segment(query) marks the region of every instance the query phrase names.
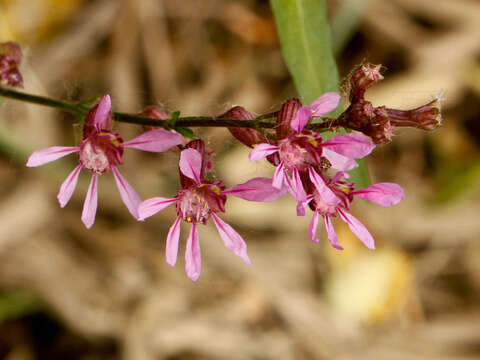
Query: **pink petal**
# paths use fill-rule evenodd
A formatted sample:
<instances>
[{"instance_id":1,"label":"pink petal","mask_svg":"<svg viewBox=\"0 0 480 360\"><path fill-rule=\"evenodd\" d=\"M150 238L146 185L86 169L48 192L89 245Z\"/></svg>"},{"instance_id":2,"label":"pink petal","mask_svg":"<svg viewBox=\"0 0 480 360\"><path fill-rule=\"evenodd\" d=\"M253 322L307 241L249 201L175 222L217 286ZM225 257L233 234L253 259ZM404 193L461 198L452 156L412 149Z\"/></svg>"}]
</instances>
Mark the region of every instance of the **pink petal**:
<instances>
[{"instance_id":1,"label":"pink petal","mask_svg":"<svg viewBox=\"0 0 480 360\"><path fill-rule=\"evenodd\" d=\"M87 228L88 230L94 224L97 208L98 195L97 192L97 174L93 173L89 187L86 196L83 208L81 219Z\"/></svg>"},{"instance_id":2,"label":"pink petal","mask_svg":"<svg viewBox=\"0 0 480 360\"><path fill-rule=\"evenodd\" d=\"M343 221L345 221L349 227L352 232L364 243L367 248L371 249L375 249L375 242L372 236L364 225L357 219L352 215L340 209L337 209Z\"/></svg>"},{"instance_id":3,"label":"pink petal","mask_svg":"<svg viewBox=\"0 0 480 360\"><path fill-rule=\"evenodd\" d=\"M303 129L308 122L312 114L310 108L306 106L302 106L296 113L290 124L291 128L297 133L301 133Z\"/></svg>"},{"instance_id":4,"label":"pink petal","mask_svg":"<svg viewBox=\"0 0 480 360\"><path fill-rule=\"evenodd\" d=\"M285 174L284 168L284 164L283 162L279 162L281 163L276 167L272 181L272 186L277 189L282 189L284 184Z\"/></svg>"},{"instance_id":5,"label":"pink petal","mask_svg":"<svg viewBox=\"0 0 480 360\"><path fill-rule=\"evenodd\" d=\"M169 265L173 267L176 263L177 259L178 249L180 233L180 226L181 216L178 216L173 224L170 228L167 236L166 245L166 261Z\"/></svg>"},{"instance_id":6,"label":"pink petal","mask_svg":"<svg viewBox=\"0 0 480 360\"><path fill-rule=\"evenodd\" d=\"M331 245L335 248L339 250L343 250L343 247L339 245L338 238L337 236L330 217L328 215L324 217L327 234L328 239Z\"/></svg>"},{"instance_id":7,"label":"pink petal","mask_svg":"<svg viewBox=\"0 0 480 360\"><path fill-rule=\"evenodd\" d=\"M111 167L112 171L122 200L126 206L129 211L135 219L138 219L138 210L137 212L138 207L141 202L141 200L139 196L136 192L120 173L116 167Z\"/></svg>"},{"instance_id":8,"label":"pink petal","mask_svg":"<svg viewBox=\"0 0 480 360\"><path fill-rule=\"evenodd\" d=\"M248 264L251 265L251 262L247 254L247 246L245 242L241 236L228 224L221 219L214 213L212 213L212 218L223 241L226 248L231 251L242 259Z\"/></svg>"},{"instance_id":9,"label":"pink petal","mask_svg":"<svg viewBox=\"0 0 480 360\"><path fill-rule=\"evenodd\" d=\"M195 281L199 278L201 271L201 253L198 234L197 227L196 223L192 223L191 231L188 237L186 246L185 255L185 264L187 276L192 280Z\"/></svg>"},{"instance_id":10,"label":"pink petal","mask_svg":"<svg viewBox=\"0 0 480 360\"><path fill-rule=\"evenodd\" d=\"M341 180L342 177L346 179L349 179L350 177L351 176L347 173L343 171L338 171L330 181L329 184L333 184Z\"/></svg>"},{"instance_id":11,"label":"pink petal","mask_svg":"<svg viewBox=\"0 0 480 360\"><path fill-rule=\"evenodd\" d=\"M320 117L336 109L339 103L340 99L340 94L333 92L329 92L324 94L314 101L309 107L312 113L311 117Z\"/></svg>"},{"instance_id":12,"label":"pink petal","mask_svg":"<svg viewBox=\"0 0 480 360\"><path fill-rule=\"evenodd\" d=\"M375 146L371 140L367 137L361 134L345 134L343 135L338 135L322 143L321 145L323 148L327 148L335 152L352 159L361 158L365 157L372 152Z\"/></svg>"},{"instance_id":13,"label":"pink petal","mask_svg":"<svg viewBox=\"0 0 480 360\"><path fill-rule=\"evenodd\" d=\"M340 201L336 195L333 192L325 183L322 177L318 174L316 172L313 168L309 167L309 174L311 181L312 181L323 200L329 205L335 205L339 203Z\"/></svg>"},{"instance_id":14,"label":"pink petal","mask_svg":"<svg viewBox=\"0 0 480 360\"><path fill-rule=\"evenodd\" d=\"M57 198L62 208L66 206L70 199L77 185L79 174L82 167L81 165L78 165L69 175L62 184L58 193Z\"/></svg>"},{"instance_id":15,"label":"pink petal","mask_svg":"<svg viewBox=\"0 0 480 360\"><path fill-rule=\"evenodd\" d=\"M307 202L306 203L307 196L302 183L298 170L294 169L292 173L292 178L290 179L287 175L286 178L287 184L289 187L289 191L294 198L297 202L297 216L305 216L305 209Z\"/></svg>"},{"instance_id":16,"label":"pink petal","mask_svg":"<svg viewBox=\"0 0 480 360\"><path fill-rule=\"evenodd\" d=\"M182 173L187 177L194 180L198 185L201 181L200 179L202 167L202 157L200 153L196 150L191 148L189 148L182 151L180 157L179 166Z\"/></svg>"},{"instance_id":17,"label":"pink petal","mask_svg":"<svg viewBox=\"0 0 480 360\"><path fill-rule=\"evenodd\" d=\"M70 154L79 151L79 147L69 147L55 146L35 151L31 154L27 162L26 167L33 167L40 166L53 161Z\"/></svg>"},{"instance_id":18,"label":"pink petal","mask_svg":"<svg viewBox=\"0 0 480 360\"><path fill-rule=\"evenodd\" d=\"M309 226L309 232L310 238L313 242L318 243L320 239L316 238L316 235L318 224L319 215L317 211L314 211L314 214L312 218L311 222Z\"/></svg>"},{"instance_id":19,"label":"pink petal","mask_svg":"<svg viewBox=\"0 0 480 360\"><path fill-rule=\"evenodd\" d=\"M402 187L397 184L393 183L378 183L370 186L366 188L352 191L352 194L385 207L395 205L399 203L405 196L404 192Z\"/></svg>"},{"instance_id":20,"label":"pink petal","mask_svg":"<svg viewBox=\"0 0 480 360\"><path fill-rule=\"evenodd\" d=\"M306 214L306 206L308 204L304 201L301 201L297 202L296 210L297 212L297 216L305 216Z\"/></svg>"},{"instance_id":21,"label":"pink petal","mask_svg":"<svg viewBox=\"0 0 480 360\"><path fill-rule=\"evenodd\" d=\"M330 163L332 168L337 170L346 171L350 170L354 168L358 167L358 163L354 160L352 159L339 154L326 148L322 148L322 156L326 158Z\"/></svg>"},{"instance_id":22,"label":"pink petal","mask_svg":"<svg viewBox=\"0 0 480 360\"><path fill-rule=\"evenodd\" d=\"M162 152L166 151L174 146L185 143L183 136L177 133L169 131L162 129L153 129L155 130L148 131L133 139L124 143L123 142L123 147L128 147L151 152Z\"/></svg>"},{"instance_id":23,"label":"pink petal","mask_svg":"<svg viewBox=\"0 0 480 360\"><path fill-rule=\"evenodd\" d=\"M110 113L111 107L111 100L109 95L105 95L101 100L98 105L95 115L93 123L93 126L96 128L97 132L101 132L101 130L105 128L105 123ZM105 129L108 130L110 129Z\"/></svg>"},{"instance_id":24,"label":"pink petal","mask_svg":"<svg viewBox=\"0 0 480 360\"><path fill-rule=\"evenodd\" d=\"M177 201L177 198L172 198L154 197L144 201L140 203L137 209L138 215L138 220L142 221L151 216L164 209Z\"/></svg>"},{"instance_id":25,"label":"pink petal","mask_svg":"<svg viewBox=\"0 0 480 360\"><path fill-rule=\"evenodd\" d=\"M272 179L266 178L254 178L242 184L237 185L228 190L222 192L222 194L229 194L249 201L266 202L271 202L277 200L285 194L287 189L285 187L279 190L272 186Z\"/></svg>"},{"instance_id":26,"label":"pink petal","mask_svg":"<svg viewBox=\"0 0 480 360\"><path fill-rule=\"evenodd\" d=\"M305 201L307 196L305 191L301 180L297 169L294 169L292 173L292 178L287 177L286 175L286 180L287 184L289 187L289 191L294 198L298 201Z\"/></svg>"},{"instance_id":27,"label":"pink petal","mask_svg":"<svg viewBox=\"0 0 480 360\"><path fill-rule=\"evenodd\" d=\"M264 158L269 155L273 154L279 150L279 147L277 146L266 143L260 143L262 144L258 144L250 151L249 156L250 161L256 161Z\"/></svg>"}]
</instances>

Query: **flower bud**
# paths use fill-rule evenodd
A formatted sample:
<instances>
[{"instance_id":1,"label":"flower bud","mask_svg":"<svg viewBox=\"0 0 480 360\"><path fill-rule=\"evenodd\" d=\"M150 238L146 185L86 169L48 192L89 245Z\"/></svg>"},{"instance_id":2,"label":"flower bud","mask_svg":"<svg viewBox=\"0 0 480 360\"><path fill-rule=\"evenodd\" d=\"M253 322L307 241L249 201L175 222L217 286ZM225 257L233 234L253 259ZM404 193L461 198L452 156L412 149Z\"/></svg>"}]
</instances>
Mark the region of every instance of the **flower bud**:
<instances>
[{"instance_id":1,"label":"flower bud","mask_svg":"<svg viewBox=\"0 0 480 360\"><path fill-rule=\"evenodd\" d=\"M369 101L361 100L360 101L352 103L349 108L345 111L339 119L342 126L351 129L360 131L363 128L367 126L372 122L375 117L375 109Z\"/></svg>"},{"instance_id":2,"label":"flower bud","mask_svg":"<svg viewBox=\"0 0 480 360\"><path fill-rule=\"evenodd\" d=\"M350 101L353 102L359 99L363 99L366 90L380 81L384 78L380 73L381 65L376 65L368 63L359 66L353 70L350 76Z\"/></svg>"},{"instance_id":3,"label":"flower bud","mask_svg":"<svg viewBox=\"0 0 480 360\"><path fill-rule=\"evenodd\" d=\"M0 83L18 87L23 87L23 78L18 68L21 62L22 58L22 54L20 46L16 43L12 42L7 42L5 43L0 43Z\"/></svg>"},{"instance_id":4,"label":"flower bud","mask_svg":"<svg viewBox=\"0 0 480 360\"><path fill-rule=\"evenodd\" d=\"M5 54L10 56L13 61L18 65L20 65L22 58L22 52L21 48L18 43L13 42L9 41L11 42L0 43L0 53L1 55Z\"/></svg>"},{"instance_id":5,"label":"flower bud","mask_svg":"<svg viewBox=\"0 0 480 360\"><path fill-rule=\"evenodd\" d=\"M302 105L299 99L295 98L286 100L282 106L277 116L277 125L276 130L277 140L285 138L294 131L291 127L291 123L296 113Z\"/></svg>"},{"instance_id":6,"label":"flower bud","mask_svg":"<svg viewBox=\"0 0 480 360\"><path fill-rule=\"evenodd\" d=\"M142 116L161 120L165 120L169 119L169 115L162 109L156 106L148 106L138 115ZM156 127L148 125L143 125L144 130L147 131L155 129Z\"/></svg>"},{"instance_id":7,"label":"flower bud","mask_svg":"<svg viewBox=\"0 0 480 360\"><path fill-rule=\"evenodd\" d=\"M388 116L392 124L397 127L406 126L415 127L424 130L433 130L440 126L442 118L441 119L440 103L439 99L436 99L424 105L414 109L405 111L392 109L387 109Z\"/></svg>"},{"instance_id":8,"label":"flower bud","mask_svg":"<svg viewBox=\"0 0 480 360\"><path fill-rule=\"evenodd\" d=\"M365 91L372 86L384 78L380 73L381 65L363 64L354 69L350 76L350 105L347 109L337 120L338 125L361 132L370 137L375 144L384 144L390 142L394 134L395 127L413 127L425 130L433 130L441 125L440 97L420 107L410 110L401 110L386 108L385 106L373 107L371 103L364 98Z\"/></svg>"},{"instance_id":9,"label":"flower bud","mask_svg":"<svg viewBox=\"0 0 480 360\"><path fill-rule=\"evenodd\" d=\"M267 140L264 135L257 131L253 129L245 128L228 128L231 134L238 140L247 146L252 147L257 144L267 142ZM253 115L244 108L240 106L235 106L228 111L221 115L216 118L220 119L224 118L242 120L252 120L254 119Z\"/></svg>"}]
</instances>

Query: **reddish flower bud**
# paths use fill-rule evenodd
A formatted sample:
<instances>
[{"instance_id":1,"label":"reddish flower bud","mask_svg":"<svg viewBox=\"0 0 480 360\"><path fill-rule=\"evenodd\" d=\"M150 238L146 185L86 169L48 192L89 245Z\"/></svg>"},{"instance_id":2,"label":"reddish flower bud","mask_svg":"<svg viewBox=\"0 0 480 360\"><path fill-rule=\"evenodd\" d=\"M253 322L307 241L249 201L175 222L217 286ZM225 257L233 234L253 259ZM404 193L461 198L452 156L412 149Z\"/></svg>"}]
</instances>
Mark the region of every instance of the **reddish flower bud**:
<instances>
[{"instance_id":1,"label":"reddish flower bud","mask_svg":"<svg viewBox=\"0 0 480 360\"><path fill-rule=\"evenodd\" d=\"M142 116L159 119L164 120L165 120L169 119L169 115L163 110L158 107L154 106L149 106L143 110L140 114Z\"/></svg>"},{"instance_id":2,"label":"reddish flower bud","mask_svg":"<svg viewBox=\"0 0 480 360\"><path fill-rule=\"evenodd\" d=\"M20 65L22 58L22 52L21 48L18 43L13 42L9 41L11 42L0 43L0 54L5 54L10 56L14 62L18 65Z\"/></svg>"},{"instance_id":3,"label":"reddish flower bud","mask_svg":"<svg viewBox=\"0 0 480 360\"><path fill-rule=\"evenodd\" d=\"M366 90L380 81L384 78L380 73L381 65L376 65L368 63L359 66L353 70L350 76L350 101L352 102L358 99L363 99Z\"/></svg>"},{"instance_id":4,"label":"reddish flower bud","mask_svg":"<svg viewBox=\"0 0 480 360\"><path fill-rule=\"evenodd\" d=\"M277 116L277 125L276 130L277 140L285 138L293 132L291 125L291 123L295 115L302 105L299 99L295 98L286 100L282 106Z\"/></svg>"},{"instance_id":5,"label":"reddish flower bud","mask_svg":"<svg viewBox=\"0 0 480 360\"><path fill-rule=\"evenodd\" d=\"M252 147L257 144L267 142L267 140L264 135L257 131L253 129L245 128L228 128L232 135L238 140L247 146ZM236 106L231 109L218 117L220 119L224 118L242 120L253 120L255 117L244 108L240 106Z\"/></svg>"},{"instance_id":6,"label":"reddish flower bud","mask_svg":"<svg viewBox=\"0 0 480 360\"><path fill-rule=\"evenodd\" d=\"M408 126L430 131L435 129L441 125L441 120L440 101L436 99L428 103L415 109L404 111L403 110L387 109L388 116L393 126L399 127L404 126Z\"/></svg>"},{"instance_id":7,"label":"reddish flower bud","mask_svg":"<svg viewBox=\"0 0 480 360\"><path fill-rule=\"evenodd\" d=\"M341 125L347 128L360 131L371 123L375 117L375 110L373 106L369 101L362 100L357 102L352 103L349 108L345 111L339 119Z\"/></svg>"},{"instance_id":8,"label":"reddish flower bud","mask_svg":"<svg viewBox=\"0 0 480 360\"><path fill-rule=\"evenodd\" d=\"M361 132L370 137L375 144L384 144L390 142L394 134L395 127L414 127L425 130L432 130L441 125L440 99L436 99L420 107L410 110L399 110L387 108L384 106L374 108L371 103L364 98L365 91L383 78L380 72L381 65L363 64L353 70L350 76L350 105L344 113L337 119L337 123L341 126Z\"/></svg>"},{"instance_id":9,"label":"reddish flower bud","mask_svg":"<svg viewBox=\"0 0 480 360\"><path fill-rule=\"evenodd\" d=\"M21 74L18 68L21 62L22 58L22 54L20 46L16 43L12 42L0 43L0 83L18 87L23 87L23 79Z\"/></svg>"},{"instance_id":10,"label":"reddish flower bud","mask_svg":"<svg viewBox=\"0 0 480 360\"><path fill-rule=\"evenodd\" d=\"M169 119L169 115L162 109L156 106L149 106L143 110L143 111L138 115L156 119L165 120ZM144 125L143 127L145 131L148 131L157 128L154 126Z\"/></svg>"}]
</instances>

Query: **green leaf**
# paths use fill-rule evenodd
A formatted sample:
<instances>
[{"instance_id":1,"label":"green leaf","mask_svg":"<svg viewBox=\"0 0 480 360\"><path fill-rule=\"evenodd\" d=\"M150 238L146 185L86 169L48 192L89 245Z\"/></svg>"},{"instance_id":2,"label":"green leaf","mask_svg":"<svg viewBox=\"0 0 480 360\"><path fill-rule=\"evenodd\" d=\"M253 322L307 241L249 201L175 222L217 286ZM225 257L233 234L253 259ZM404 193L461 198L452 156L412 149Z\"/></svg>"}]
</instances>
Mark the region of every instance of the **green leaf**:
<instances>
[{"instance_id":1,"label":"green leaf","mask_svg":"<svg viewBox=\"0 0 480 360\"><path fill-rule=\"evenodd\" d=\"M169 126L176 131L182 135L188 138L192 139L196 139L197 137L192 129L191 129L187 127L176 127L175 124L178 120L180 116L180 111L175 111L170 114L171 119L169 121Z\"/></svg>"},{"instance_id":2,"label":"green leaf","mask_svg":"<svg viewBox=\"0 0 480 360\"><path fill-rule=\"evenodd\" d=\"M277 26L284 58L288 68L292 76L301 100L308 105L325 92L334 91L339 91L339 77L331 45L330 32L327 20L325 0L270 0ZM355 182L357 187L361 188L369 185L369 177L363 161L359 161L360 167L350 172L351 180ZM321 136L329 138L340 133L326 133ZM332 115L339 115L341 106Z\"/></svg>"},{"instance_id":3,"label":"green leaf","mask_svg":"<svg viewBox=\"0 0 480 360\"><path fill-rule=\"evenodd\" d=\"M6 292L0 293L0 323L6 320L18 318L35 312L41 309L41 303L39 299L32 294L28 292L22 291L12 291L10 292Z\"/></svg>"},{"instance_id":4,"label":"green leaf","mask_svg":"<svg viewBox=\"0 0 480 360\"><path fill-rule=\"evenodd\" d=\"M171 114L171 118L173 121L177 121L180 116L180 111L176 110L178 111L173 111Z\"/></svg>"},{"instance_id":5,"label":"green leaf","mask_svg":"<svg viewBox=\"0 0 480 360\"><path fill-rule=\"evenodd\" d=\"M175 130L176 131L182 135L188 138L192 139L196 139L197 137L192 129L185 127L176 127Z\"/></svg>"}]
</instances>

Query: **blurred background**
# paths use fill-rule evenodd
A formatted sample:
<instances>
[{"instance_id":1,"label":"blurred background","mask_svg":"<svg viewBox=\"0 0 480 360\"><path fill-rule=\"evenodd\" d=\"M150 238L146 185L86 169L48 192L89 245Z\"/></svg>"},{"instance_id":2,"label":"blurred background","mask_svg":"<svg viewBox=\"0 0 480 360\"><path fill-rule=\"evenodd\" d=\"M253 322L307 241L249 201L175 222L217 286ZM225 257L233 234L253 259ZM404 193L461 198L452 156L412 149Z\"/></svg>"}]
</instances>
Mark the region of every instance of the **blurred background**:
<instances>
[{"instance_id":1,"label":"blurred background","mask_svg":"<svg viewBox=\"0 0 480 360\"><path fill-rule=\"evenodd\" d=\"M252 268L225 249L212 224L200 228L203 268L199 281L191 282L184 273L183 249L188 227L184 227L177 266L171 269L165 262L164 245L167 232L175 216L173 207L141 223L135 222L121 202L112 175L100 178L98 220L88 232L79 219L90 176L83 172L74 196L65 209L60 209L55 198L61 183L75 165L75 155L33 170L23 166L31 151L53 145L71 146L81 138L81 129L70 115L50 109L5 99L0 109L0 358L11 360L50 359L200 360L237 359L480 359L480 155L480 2L472 0L332 0L328 2L334 46L342 79L362 60L385 65L385 80L366 93L374 105L402 108L417 107L443 92L443 127L432 133L411 129L399 131L392 144L378 147L367 162L373 182L394 181L405 187L406 200L391 208L383 208L357 200L352 211L373 232L378 250L369 252L339 221L335 223L344 252L331 249L320 227L321 241L316 245L307 238L310 215L297 219L291 197L268 205L229 198L224 217L247 240ZM282 57L268 0L0 0L0 41L15 40L23 44L25 56L22 66L26 91L71 100L111 94L115 110L135 113L151 103L189 115L217 115L238 104L257 114L277 110L295 91ZM173 196L178 188L176 151L155 155L128 150L121 170L143 199L154 196ZM256 176L272 176L273 168L265 163L248 163L248 149L234 141L226 129L201 129L198 133L217 151L216 174L230 187ZM125 140L138 135L143 129L132 125L116 124Z\"/></svg>"}]
</instances>

